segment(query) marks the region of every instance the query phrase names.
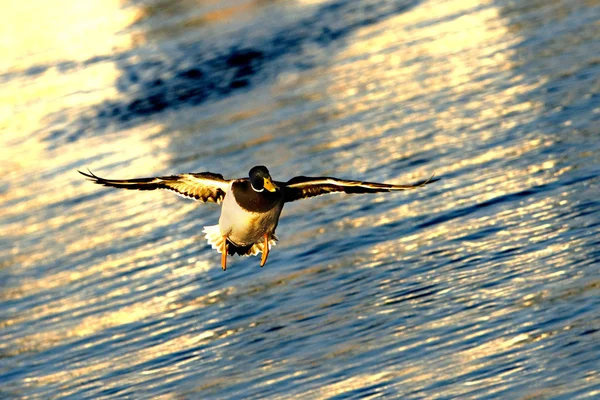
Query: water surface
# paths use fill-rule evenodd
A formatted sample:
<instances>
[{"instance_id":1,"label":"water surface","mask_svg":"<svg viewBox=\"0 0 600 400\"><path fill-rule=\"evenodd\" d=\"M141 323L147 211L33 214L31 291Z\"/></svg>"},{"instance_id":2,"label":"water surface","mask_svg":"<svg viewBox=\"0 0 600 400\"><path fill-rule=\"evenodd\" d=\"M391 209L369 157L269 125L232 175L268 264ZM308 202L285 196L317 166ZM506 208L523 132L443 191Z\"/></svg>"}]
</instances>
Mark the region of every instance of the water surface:
<instances>
[{"instance_id":1,"label":"water surface","mask_svg":"<svg viewBox=\"0 0 600 400\"><path fill-rule=\"evenodd\" d=\"M4 36L0 78L0 251L0 398L142 398L165 399L226 398L596 398L599 392L600 326L600 129L600 2L563 0L516 2L499 0L349 1L137 1L97 0L10 5L0 18ZM256 164L266 164L277 181L300 175L325 175L409 184L435 173L441 181L417 191L369 196L332 195L286 205L278 230L279 242L262 269L257 258L231 258L226 273L202 236L202 227L217 223L219 207L185 200L166 192L127 192L98 187L85 181L75 170L88 168L104 177L123 178L207 171L238 178Z\"/></svg>"}]
</instances>

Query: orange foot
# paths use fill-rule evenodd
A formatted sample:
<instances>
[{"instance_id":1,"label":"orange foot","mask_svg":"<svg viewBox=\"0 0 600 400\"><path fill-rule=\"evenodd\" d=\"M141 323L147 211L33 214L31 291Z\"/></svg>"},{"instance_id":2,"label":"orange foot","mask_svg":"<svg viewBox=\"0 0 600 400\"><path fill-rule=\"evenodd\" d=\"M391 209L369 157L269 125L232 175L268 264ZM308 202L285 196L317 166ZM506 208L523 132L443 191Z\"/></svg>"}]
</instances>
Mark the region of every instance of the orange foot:
<instances>
[{"instance_id":1,"label":"orange foot","mask_svg":"<svg viewBox=\"0 0 600 400\"><path fill-rule=\"evenodd\" d=\"M264 234L264 240L265 238L264 245L262 255L261 262L260 266L263 267L265 264L267 260L269 252L269 241L268 234Z\"/></svg>"},{"instance_id":2,"label":"orange foot","mask_svg":"<svg viewBox=\"0 0 600 400\"><path fill-rule=\"evenodd\" d=\"M223 271L227 270L226 269L227 254L228 250L227 241L227 236L223 236L223 243L221 251L222 249L221 263Z\"/></svg>"}]
</instances>

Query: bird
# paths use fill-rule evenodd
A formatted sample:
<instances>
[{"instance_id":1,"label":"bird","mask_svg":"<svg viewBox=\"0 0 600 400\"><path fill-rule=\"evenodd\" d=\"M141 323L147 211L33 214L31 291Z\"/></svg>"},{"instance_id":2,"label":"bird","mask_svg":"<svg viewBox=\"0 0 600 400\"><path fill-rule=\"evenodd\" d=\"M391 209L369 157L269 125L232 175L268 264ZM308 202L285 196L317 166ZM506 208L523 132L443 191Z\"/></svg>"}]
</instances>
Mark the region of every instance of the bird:
<instances>
[{"instance_id":1,"label":"bird","mask_svg":"<svg viewBox=\"0 0 600 400\"><path fill-rule=\"evenodd\" d=\"M350 194L375 193L407 190L419 188L440 180L433 175L428 179L410 185L400 185L341 179L333 177L319 177L297 176L285 182L274 181L267 167L260 165L250 169L247 178L226 179L220 174L210 172L186 173L168 176L130 179L107 179L97 176L88 169L88 173L77 171L94 183L109 187L134 190L150 190L163 189L172 191L181 196L203 202L213 202L221 205L221 212L218 224L204 227L203 231L209 245L221 255L221 267L224 272L227 268L227 255L254 256L262 252L260 267L265 265L271 248L278 240L275 233L284 204L325 194L339 192Z\"/></svg>"}]
</instances>

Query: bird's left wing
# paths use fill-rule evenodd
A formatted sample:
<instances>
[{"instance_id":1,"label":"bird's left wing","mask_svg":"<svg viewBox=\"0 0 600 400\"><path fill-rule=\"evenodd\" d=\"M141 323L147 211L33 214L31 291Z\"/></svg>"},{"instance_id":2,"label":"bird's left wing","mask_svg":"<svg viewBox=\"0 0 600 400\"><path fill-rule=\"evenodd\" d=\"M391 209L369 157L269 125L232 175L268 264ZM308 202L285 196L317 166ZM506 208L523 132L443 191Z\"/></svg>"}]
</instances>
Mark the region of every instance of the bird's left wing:
<instances>
[{"instance_id":1,"label":"bird's left wing","mask_svg":"<svg viewBox=\"0 0 600 400\"><path fill-rule=\"evenodd\" d=\"M121 180L105 179L97 176L90 171L87 173L77 171L93 182L104 186L135 190L148 190L163 189L170 190L184 197L206 202L210 202L221 203L232 181L224 179L222 175L208 172L198 173L189 173L169 176Z\"/></svg>"},{"instance_id":2,"label":"bird's left wing","mask_svg":"<svg viewBox=\"0 0 600 400\"><path fill-rule=\"evenodd\" d=\"M410 185L395 185L391 184L346 180L330 177L312 177L298 176L283 184L284 188L284 196L285 202L289 202L335 192L342 192L350 194L371 193L386 192L415 189L439 180L434 178L433 176L426 180Z\"/></svg>"}]
</instances>

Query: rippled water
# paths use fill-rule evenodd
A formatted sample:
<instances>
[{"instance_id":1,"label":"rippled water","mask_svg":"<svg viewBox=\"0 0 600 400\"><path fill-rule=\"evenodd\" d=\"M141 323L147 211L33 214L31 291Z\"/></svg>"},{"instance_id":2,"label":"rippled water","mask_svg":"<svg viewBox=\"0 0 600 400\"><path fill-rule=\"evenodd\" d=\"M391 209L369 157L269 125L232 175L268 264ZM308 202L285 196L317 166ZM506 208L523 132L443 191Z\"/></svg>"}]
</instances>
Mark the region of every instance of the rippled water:
<instances>
[{"instance_id":1,"label":"rippled water","mask_svg":"<svg viewBox=\"0 0 600 400\"><path fill-rule=\"evenodd\" d=\"M122 398L185 399L208 398L595 398L600 396L600 55L600 2L596 0L264 1L214 1L104 0L49 2L37 1L10 4L1 15L3 57L0 61L0 205L0 398ZM219 207L191 202L165 192L127 192L90 185L75 170L88 168L104 177L122 178L214 170L228 177L244 176L254 164L267 164L277 181L300 174L407 183L435 174L443 180L417 191L369 196L328 196L286 205L278 230L280 241L261 270L258 258L231 258L226 273L202 236L202 227L218 221Z\"/></svg>"}]
</instances>

